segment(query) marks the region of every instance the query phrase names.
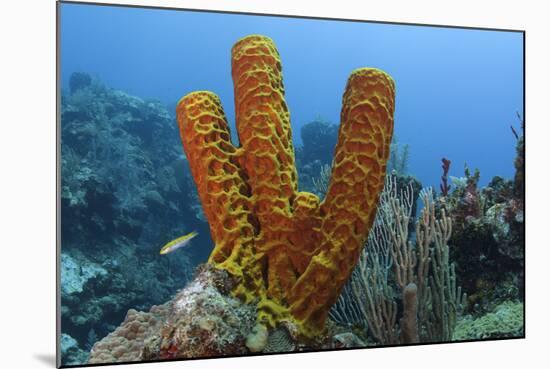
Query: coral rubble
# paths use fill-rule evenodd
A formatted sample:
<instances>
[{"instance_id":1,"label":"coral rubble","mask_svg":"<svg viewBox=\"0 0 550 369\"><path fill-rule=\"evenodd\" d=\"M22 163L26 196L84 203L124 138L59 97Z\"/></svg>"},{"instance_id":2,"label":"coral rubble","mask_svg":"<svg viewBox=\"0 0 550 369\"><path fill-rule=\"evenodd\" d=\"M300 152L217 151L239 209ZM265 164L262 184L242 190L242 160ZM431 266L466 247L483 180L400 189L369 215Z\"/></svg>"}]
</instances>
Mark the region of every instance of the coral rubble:
<instances>
[{"instance_id":1,"label":"coral rubble","mask_svg":"<svg viewBox=\"0 0 550 369\"><path fill-rule=\"evenodd\" d=\"M291 321L297 325L301 336L312 337L323 332L327 313L353 269L375 216L379 193L382 189L393 129L394 81L381 70L365 68L355 70L349 78L343 98L342 117L327 194L323 202L311 193L297 192L297 177L291 138L290 115L285 101L280 57L274 44L268 37L253 35L239 40L232 49L232 73L235 92L236 119L241 147L233 146L225 116L219 98L211 92L203 91L190 93L181 99L177 108L181 137L216 246L208 261L220 269L226 270L239 281L232 293L246 302L255 302L258 307L258 322L271 329L282 321Z\"/></svg>"}]
</instances>

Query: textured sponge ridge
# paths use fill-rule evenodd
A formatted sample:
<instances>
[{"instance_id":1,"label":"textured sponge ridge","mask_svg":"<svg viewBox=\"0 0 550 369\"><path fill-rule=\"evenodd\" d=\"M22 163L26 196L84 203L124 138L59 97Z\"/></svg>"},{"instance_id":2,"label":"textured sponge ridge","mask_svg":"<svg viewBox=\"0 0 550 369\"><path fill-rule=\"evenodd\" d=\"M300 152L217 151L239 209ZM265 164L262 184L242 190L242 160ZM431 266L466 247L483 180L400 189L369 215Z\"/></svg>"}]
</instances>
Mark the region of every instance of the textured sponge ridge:
<instances>
[{"instance_id":1,"label":"textured sponge ridge","mask_svg":"<svg viewBox=\"0 0 550 369\"><path fill-rule=\"evenodd\" d=\"M239 40L233 47L231 54L237 130L240 146L233 146L226 118L219 98L213 92L197 91L184 96L177 105L177 118L183 145L215 245L208 262L230 273L238 281L232 293L247 303L256 303L258 310L257 322L271 329L284 321L296 325L300 336L311 338L323 332L328 312L354 268L375 216L379 195L383 187L393 127L395 88L393 80L381 70L370 68L356 69L349 77L343 97L339 135L333 161L331 179L325 199L321 201L315 194L298 191L297 175L292 141L289 109L285 101L281 59L273 41L266 36L252 35Z\"/></svg>"}]
</instances>

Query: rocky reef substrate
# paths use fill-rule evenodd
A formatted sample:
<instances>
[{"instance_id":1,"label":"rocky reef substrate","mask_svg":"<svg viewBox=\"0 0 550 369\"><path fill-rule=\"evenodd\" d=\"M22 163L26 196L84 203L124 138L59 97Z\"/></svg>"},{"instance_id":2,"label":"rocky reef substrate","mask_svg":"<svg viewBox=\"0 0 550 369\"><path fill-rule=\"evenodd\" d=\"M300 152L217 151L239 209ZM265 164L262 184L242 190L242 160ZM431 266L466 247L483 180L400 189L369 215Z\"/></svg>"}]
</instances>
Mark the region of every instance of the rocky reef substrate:
<instances>
[{"instance_id":1,"label":"rocky reef substrate","mask_svg":"<svg viewBox=\"0 0 550 369\"><path fill-rule=\"evenodd\" d=\"M254 304L245 304L230 295L233 285L232 279L225 271L217 269L208 264L204 264L197 269L197 274L193 280L173 298L165 304L153 307L147 312L139 312L133 309L129 310L122 324L92 347L88 364L106 363L231 356L248 354L301 351L350 347L364 347L364 343L352 333L330 323L327 335L314 342L306 343L297 339L295 327L289 324L283 324L272 330L261 329L255 324L256 308Z\"/></svg>"},{"instance_id":2,"label":"rocky reef substrate","mask_svg":"<svg viewBox=\"0 0 550 369\"><path fill-rule=\"evenodd\" d=\"M163 244L192 230L199 231L201 242L206 245L210 242L208 226L202 219L195 187L188 173L188 164L182 153L175 121L159 101L145 100L105 86L85 73L74 73L70 79L70 89L63 92L61 102L61 278L61 312L63 364L82 364L94 343L116 328L130 308L143 310L167 300L192 277L194 265L205 260L209 249L160 256L158 251Z\"/></svg>"}]
</instances>

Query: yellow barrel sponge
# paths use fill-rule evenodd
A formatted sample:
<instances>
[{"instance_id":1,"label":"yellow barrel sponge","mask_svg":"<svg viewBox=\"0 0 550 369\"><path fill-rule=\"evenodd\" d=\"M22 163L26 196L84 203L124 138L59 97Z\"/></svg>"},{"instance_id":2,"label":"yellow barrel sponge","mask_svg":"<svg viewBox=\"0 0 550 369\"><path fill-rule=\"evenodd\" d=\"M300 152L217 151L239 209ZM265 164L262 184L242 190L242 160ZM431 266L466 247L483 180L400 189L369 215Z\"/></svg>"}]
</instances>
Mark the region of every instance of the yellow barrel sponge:
<instances>
[{"instance_id":1,"label":"yellow barrel sponge","mask_svg":"<svg viewBox=\"0 0 550 369\"><path fill-rule=\"evenodd\" d=\"M182 141L215 244L209 262L218 268L226 270L238 281L233 293L248 303L258 304L258 324L273 328L282 321L294 323L303 337L311 338L323 332L327 314L354 268L375 216L379 195L382 190L393 129L394 83L388 75L377 69L361 68L351 74L344 93L339 134L327 195L322 203L315 194L297 191L297 177L291 133L290 116L284 97L281 60L273 41L266 36L252 35L239 40L232 49L232 73L235 96L236 124L241 147L237 148L231 142L227 121L219 99L215 94L205 91L194 92L182 98L177 107L177 117Z\"/></svg>"},{"instance_id":2,"label":"yellow barrel sponge","mask_svg":"<svg viewBox=\"0 0 550 369\"><path fill-rule=\"evenodd\" d=\"M297 319L313 329L323 324L329 309L335 301L357 262L375 216L380 192L383 188L387 162L393 128L394 96L394 83L388 75L377 69L362 68L354 71L349 78L344 95L339 134L332 167L331 178L325 199L320 206L322 221L320 229L320 242L307 268L290 291L291 314Z\"/></svg>"}]
</instances>

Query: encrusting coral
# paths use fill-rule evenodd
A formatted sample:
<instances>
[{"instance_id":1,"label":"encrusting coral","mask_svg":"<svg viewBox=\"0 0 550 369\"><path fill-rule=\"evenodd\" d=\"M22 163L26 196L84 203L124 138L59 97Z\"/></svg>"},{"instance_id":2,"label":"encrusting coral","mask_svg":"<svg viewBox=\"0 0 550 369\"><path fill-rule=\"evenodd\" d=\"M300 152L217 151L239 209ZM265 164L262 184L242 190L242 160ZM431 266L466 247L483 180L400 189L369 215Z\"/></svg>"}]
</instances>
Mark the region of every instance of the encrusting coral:
<instances>
[{"instance_id":1,"label":"encrusting coral","mask_svg":"<svg viewBox=\"0 0 550 369\"><path fill-rule=\"evenodd\" d=\"M231 142L228 125L220 100L214 93L206 91L193 92L180 99L177 108L177 117L182 141L199 194L215 245L208 262L230 273L238 282L232 293L247 303L256 303L258 310L258 324L272 328L285 321L296 325L299 336L312 337L322 332L328 312L354 268L375 216L379 195L383 187L392 134L395 90L393 79L379 69L363 68L353 71L348 80L343 98L341 121L330 181L325 199L321 202L315 194L297 191L297 175L291 135L290 114L285 100L280 56L272 40L264 36L252 35L239 40L232 48L232 73L235 96L236 125L241 146L236 148Z\"/></svg>"},{"instance_id":2,"label":"encrusting coral","mask_svg":"<svg viewBox=\"0 0 550 369\"><path fill-rule=\"evenodd\" d=\"M169 303L158 306L153 306L149 312L141 312L131 309L129 310L123 323L114 331L93 346L88 363L93 364L112 362L126 362L139 361L142 359L141 354L143 346L145 340L159 329L170 311L169 307Z\"/></svg>"},{"instance_id":3,"label":"encrusting coral","mask_svg":"<svg viewBox=\"0 0 550 369\"><path fill-rule=\"evenodd\" d=\"M210 357L224 355L241 355L248 352L245 342L252 331L255 323L256 311L253 305L243 303L228 293L232 286L232 282L225 271L206 264L198 268L195 279L165 304L158 306L153 306L149 312L139 312L133 309L129 311L123 323L113 332L95 344L90 353L89 364L158 360L180 358Z\"/></svg>"},{"instance_id":4,"label":"encrusting coral","mask_svg":"<svg viewBox=\"0 0 550 369\"><path fill-rule=\"evenodd\" d=\"M520 302L507 301L498 305L490 312L476 319L470 316L460 320L457 324L457 328L453 336L453 340L473 340L517 337L523 337L525 333L524 324L524 305Z\"/></svg>"},{"instance_id":5,"label":"encrusting coral","mask_svg":"<svg viewBox=\"0 0 550 369\"><path fill-rule=\"evenodd\" d=\"M199 267L195 279L176 295L171 302L171 310L162 327L149 337L144 343L141 359L148 360L206 357L226 355L240 355L248 353L245 341L254 327L256 312L254 306L242 303L239 299L229 296L229 291L232 286L232 282L225 271L207 264Z\"/></svg>"}]
</instances>

